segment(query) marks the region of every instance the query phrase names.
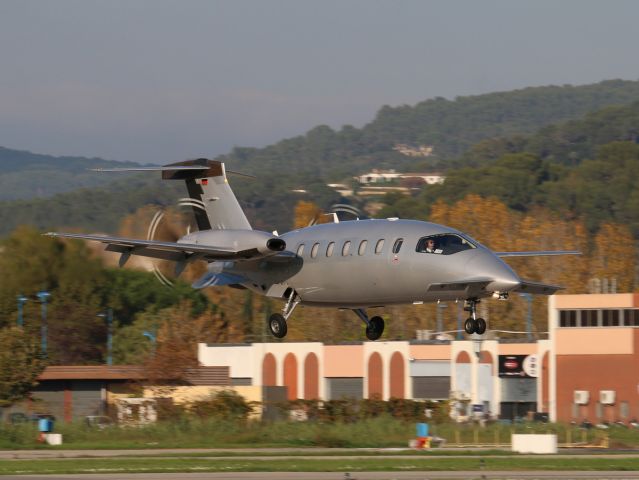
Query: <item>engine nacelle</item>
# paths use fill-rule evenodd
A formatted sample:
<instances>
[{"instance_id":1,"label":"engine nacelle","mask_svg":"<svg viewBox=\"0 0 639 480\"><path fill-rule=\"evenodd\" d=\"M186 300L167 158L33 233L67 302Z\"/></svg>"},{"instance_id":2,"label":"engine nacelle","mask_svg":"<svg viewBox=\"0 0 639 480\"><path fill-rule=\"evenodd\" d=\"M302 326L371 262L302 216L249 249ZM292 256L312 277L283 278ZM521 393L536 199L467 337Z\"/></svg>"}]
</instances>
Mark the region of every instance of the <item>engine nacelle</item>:
<instances>
[{"instance_id":1,"label":"engine nacelle","mask_svg":"<svg viewBox=\"0 0 639 480\"><path fill-rule=\"evenodd\" d=\"M236 251L243 251L256 250L263 254L273 254L285 250L286 244L284 240L267 232L252 230L207 230L190 233L179 239L177 243L184 243L228 249Z\"/></svg>"}]
</instances>

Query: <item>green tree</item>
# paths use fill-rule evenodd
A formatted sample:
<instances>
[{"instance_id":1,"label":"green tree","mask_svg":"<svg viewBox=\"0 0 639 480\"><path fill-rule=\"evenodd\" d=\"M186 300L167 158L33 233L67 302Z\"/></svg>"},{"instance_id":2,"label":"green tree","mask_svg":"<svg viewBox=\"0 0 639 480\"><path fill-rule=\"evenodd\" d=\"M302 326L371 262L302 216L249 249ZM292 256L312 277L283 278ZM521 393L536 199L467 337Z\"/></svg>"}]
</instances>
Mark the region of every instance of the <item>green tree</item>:
<instances>
[{"instance_id":1,"label":"green tree","mask_svg":"<svg viewBox=\"0 0 639 480\"><path fill-rule=\"evenodd\" d=\"M37 384L37 378L46 366L41 356L38 342L23 329L15 327L0 328L0 407L10 406L14 403L27 397Z\"/></svg>"}]
</instances>

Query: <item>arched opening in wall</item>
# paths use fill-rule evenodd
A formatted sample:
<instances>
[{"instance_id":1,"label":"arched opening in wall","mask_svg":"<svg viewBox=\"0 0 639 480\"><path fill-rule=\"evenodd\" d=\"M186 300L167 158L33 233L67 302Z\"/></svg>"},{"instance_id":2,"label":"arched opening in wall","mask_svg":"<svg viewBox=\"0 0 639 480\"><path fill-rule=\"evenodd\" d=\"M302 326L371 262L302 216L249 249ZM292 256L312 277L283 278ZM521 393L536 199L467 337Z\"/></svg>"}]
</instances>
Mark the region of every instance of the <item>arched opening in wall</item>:
<instances>
[{"instance_id":1,"label":"arched opening in wall","mask_svg":"<svg viewBox=\"0 0 639 480\"><path fill-rule=\"evenodd\" d=\"M542 390L541 395L542 403L540 411L547 413L549 412L549 402L550 404L549 395L549 353L548 351L544 353L542 358L541 369L541 373L542 377L541 382L541 386Z\"/></svg>"},{"instance_id":2,"label":"arched opening in wall","mask_svg":"<svg viewBox=\"0 0 639 480\"><path fill-rule=\"evenodd\" d=\"M382 360L381 356L378 352L374 352L369 358L368 365L368 398L375 398L373 397L383 398L383 381Z\"/></svg>"},{"instance_id":3,"label":"arched opening in wall","mask_svg":"<svg viewBox=\"0 0 639 480\"><path fill-rule=\"evenodd\" d=\"M394 352L391 358L390 365L390 397L405 399L405 373L404 358L400 352Z\"/></svg>"},{"instance_id":4,"label":"arched opening in wall","mask_svg":"<svg viewBox=\"0 0 639 480\"><path fill-rule=\"evenodd\" d=\"M455 362L458 363L471 363L471 360L469 354L465 351L461 351L457 356Z\"/></svg>"},{"instance_id":5,"label":"arched opening in wall","mask_svg":"<svg viewBox=\"0 0 639 480\"><path fill-rule=\"evenodd\" d=\"M311 352L306 357L304 365L304 399L308 400L319 399L319 363L316 354Z\"/></svg>"},{"instance_id":6,"label":"arched opening in wall","mask_svg":"<svg viewBox=\"0 0 639 480\"><path fill-rule=\"evenodd\" d=\"M297 391L297 360L294 354L288 353L284 359L283 370L283 383L287 388L287 396L288 400L295 400L298 398Z\"/></svg>"},{"instance_id":7,"label":"arched opening in wall","mask_svg":"<svg viewBox=\"0 0 639 480\"><path fill-rule=\"evenodd\" d=\"M267 353L264 357L262 365L262 386L276 386L276 360L273 354Z\"/></svg>"},{"instance_id":8,"label":"arched opening in wall","mask_svg":"<svg viewBox=\"0 0 639 480\"><path fill-rule=\"evenodd\" d=\"M495 367L493 361L493 357L491 353L487 351L484 350L480 352L480 359L479 363L482 364L489 364L491 367L491 374L495 376Z\"/></svg>"}]
</instances>

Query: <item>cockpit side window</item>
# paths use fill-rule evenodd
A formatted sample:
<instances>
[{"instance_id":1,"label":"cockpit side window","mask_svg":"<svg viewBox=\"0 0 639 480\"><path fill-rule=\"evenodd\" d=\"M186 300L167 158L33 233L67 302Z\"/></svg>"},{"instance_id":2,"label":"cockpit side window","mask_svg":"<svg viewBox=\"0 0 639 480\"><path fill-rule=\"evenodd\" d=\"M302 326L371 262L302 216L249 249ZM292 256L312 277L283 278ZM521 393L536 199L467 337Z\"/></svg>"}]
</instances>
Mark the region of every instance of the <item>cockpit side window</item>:
<instances>
[{"instance_id":1,"label":"cockpit side window","mask_svg":"<svg viewBox=\"0 0 639 480\"><path fill-rule=\"evenodd\" d=\"M454 254L462 251L476 248L476 246L467 239L455 234L441 234L423 237L417 242L416 251L420 253L426 253L448 255Z\"/></svg>"}]
</instances>

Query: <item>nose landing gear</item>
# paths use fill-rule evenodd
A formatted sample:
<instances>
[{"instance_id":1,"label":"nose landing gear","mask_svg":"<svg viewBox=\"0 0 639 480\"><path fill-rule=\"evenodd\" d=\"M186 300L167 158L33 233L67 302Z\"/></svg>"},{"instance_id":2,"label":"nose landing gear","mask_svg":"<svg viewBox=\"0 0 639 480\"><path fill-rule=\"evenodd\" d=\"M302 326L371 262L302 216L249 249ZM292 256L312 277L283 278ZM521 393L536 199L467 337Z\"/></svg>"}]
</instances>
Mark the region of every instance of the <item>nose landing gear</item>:
<instances>
[{"instance_id":1,"label":"nose landing gear","mask_svg":"<svg viewBox=\"0 0 639 480\"><path fill-rule=\"evenodd\" d=\"M295 291L292 290L283 309L282 314L274 313L269 317L268 324L269 329L272 335L277 338L284 338L287 333L287 321L301 300Z\"/></svg>"},{"instance_id":2,"label":"nose landing gear","mask_svg":"<svg viewBox=\"0 0 639 480\"><path fill-rule=\"evenodd\" d=\"M475 333L481 335L485 333L487 325L485 320L482 318L477 318L476 306L479 302L479 299L473 298L466 300L466 305L464 308L465 311L469 311L471 316L467 318L464 324L464 329L466 333L470 335Z\"/></svg>"}]
</instances>

